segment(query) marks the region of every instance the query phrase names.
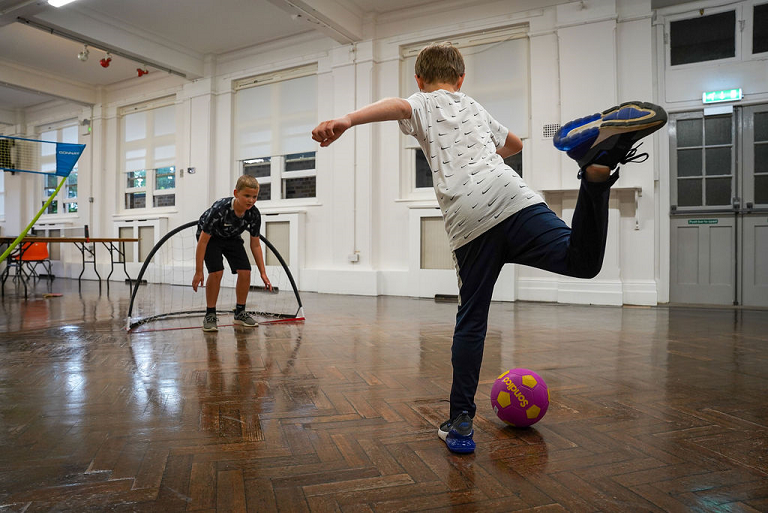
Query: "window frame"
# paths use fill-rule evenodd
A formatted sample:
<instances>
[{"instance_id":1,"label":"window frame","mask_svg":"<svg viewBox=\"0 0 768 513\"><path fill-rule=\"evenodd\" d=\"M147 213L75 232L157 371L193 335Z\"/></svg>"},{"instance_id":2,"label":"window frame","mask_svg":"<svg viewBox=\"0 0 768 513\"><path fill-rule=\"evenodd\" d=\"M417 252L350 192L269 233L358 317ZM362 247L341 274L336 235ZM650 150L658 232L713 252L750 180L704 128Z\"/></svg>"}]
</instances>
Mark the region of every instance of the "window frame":
<instances>
[{"instance_id":1,"label":"window frame","mask_svg":"<svg viewBox=\"0 0 768 513\"><path fill-rule=\"evenodd\" d=\"M176 211L175 198L177 191L177 181L179 177L178 154L178 128L175 96L169 96L141 103L121 107L118 112L120 165L119 170L121 185L118 190L119 211L124 214L133 213ZM125 124L127 116L143 112L147 113L145 121L146 137L137 142L125 140L126 132ZM159 136L154 136L154 129L155 113L160 109L173 107L174 130L172 134L167 134ZM127 162L126 153L132 149L141 149L145 151L144 157L145 165L142 169L127 170ZM156 148L172 144L174 148L174 156L171 164L156 166L157 162L154 153ZM157 188L158 169L173 168L174 188L161 189ZM129 194L140 194L144 193L144 206L129 208L127 204ZM129 187L129 173L139 173L144 172L144 185ZM173 196L174 205L155 206L156 199L161 196Z\"/></svg>"},{"instance_id":2,"label":"window frame","mask_svg":"<svg viewBox=\"0 0 768 513\"><path fill-rule=\"evenodd\" d=\"M746 60L750 60L755 56L751 53L752 39L752 12L745 18L745 6L752 6L754 2L750 1L705 8L703 14L697 9L669 15L664 18L665 64L665 70L682 70L700 67L711 67L713 63L720 64L734 63ZM671 64L671 26L673 22L695 19L700 17L724 13L730 11L735 11L734 39L735 55L731 57L676 65ZM768 53L758 55L768 57Z\"/></svg>"},{"instance_id":3,"label":"window frame","mask_svg":"<svg viewBox=\"0 0 768 513\"><path fill-rule=\"evenodd\" d=\"M403 97L410 88L410 84L414 80L412 70L405 70L405 64L407 59L414 56L426 45L431 41L440 40L449 41L459 49L463 49L495 43L500 43L516 39L524 39L529 37L529 24L521 24L496 30L486 31L457 36L448 36L427 41L409 43L401 46L399 67L400 73L400 86ZM427 200L437 202L433 186L423 187L416 187L417 153L422 149L415 138L401 133L401 181L401 196L404 200L413 201L422 201ZM530 80L530 75L525 78Z\"/></svg>"},{"instance_id":4,"label":"window frame","mask_svg":"<svg viewBox=\"0 0 768 513\"><path fill-rule=\"evenodd\" d=\"M315 165L310 169L305 169L293 171L288 171L285 169L288 155L262 156L239 161L240 174L246 174L246 167L251 161L261 159L269 159L270 169L270 173L269 177L256 177L259 182L260 190L265 185L270 184L270 198L266 199L258 198L261 203L272 202L285 202L302 203L317 200L317 194L315 190L315 196L308 197L286 198L286 180L310 177L317 178L317 151L300 153L313 153ZM279 184L279 197L275 199L275 184ZM317 185L315 181L315 189Z\"/></svg>"},{"instance_id":5,"label":"window frame","mask_svg":"<svg viewBox=\"0 0 768 513\"><path fill-rule=\"evenodd\" d=\"M670 153L670 203L673 207L672 212L676 213L717 212L728 212L733 210L733 204L707 205L707 180L714 181L728 176L731 182L730 186L731 198L736 192L737 164L735 160L737 156L736 127L736 113L706 115L704 110L692 110L673 114L671 125L675 128L669 131ZM678 152L682 150L695 150L701 152L701 175L682 177L682 181L689 181L700 180L701 184L700 198L702 204L681 206L679 201L680 197L679 186L680 181ZM723 175L707 174L706 149L713 149L722 148L728 146L731 150L731 175ZM719 118L730 114L731 120L731 140L730 144L718 143L707 143L706 136L706 124L707 118ZM689 121L691 120L701 120L702 125L701 130L702 139L700 145L678 146L677 125L680 121Z\"/></svg>"},{"instance_id":6,"label":"window frame","mask_svg":"<svg viewBox=\"0 0 768 513\"><path fill-rule=\"evenodd\" d=\"M270 184L270 199L258 199L263 206L274 206L318 204L317 189L317 145L314 149L289 154L277 155L251 155L239 160L240 155L235 155L235 161L233 181L246 172L246 166L253 161L260 159L269 159L270 177L256 177L261 187ZM234 80L232 84L235 95L240 90L312 76L318 77L318 64L314 62L305 65L254 76ZM315 195L310 197L286 198L286 180L307 177L315 177ZM311 169L292 171L286 171L287 156L310 153L313 155L314 165ZM238 117L237 100L234 101L233 134L238 137ZM315 122L318 120L316 112Z\"/></svg>"},{"instance_id":7,"label":"window frame","mask_svg":"<svg viewBox=\"0 0 768 513\"><path fill-rule=\"evenodd\" d=\"M744 37L745 52L753 59L768 59L768 50L754 54L754 13L755 7L762 6L768 7L768 1L764 0L751 0L747 5L749 9L744 9L749 11L749 15L744 18L746 20L744 33L748 35ZM767 26L764 30L768 30Z\"/></svg>"},{"instance_id":8,"label":"window frame","mask_svg":"<svg viewBox=\"0 0 768 513\"><path fill-rule=\"evenodd\" d=\"M78 177L78 181L75 185L79 186L79 160L65 179L65 183L48 208L54 205L55 212L46 211L41 216L41 221L50 221L56 219L79 217L79 189L74 197L67 197L71 186L70 181L72 176ZM63 130L74 128L77 138L76 143L80 144L79 122L77 118L70 118L56 122L42 124L35 127L35 139L50 141L50 136L45 136L45 133L56 132L56 142L62 142ZM40 208L50 198L51 194L47 192L49 189L53 192L63 176L44 174L42 178L42 186L39 190ZM42 162L50 162L55 164L56 158L55 153L49 156L40 156ZM77 204L77 210L73 211L65 210L65 205ZM54 176L55 186L48 187L48 180Z\"/></svg>"}]
</instances>

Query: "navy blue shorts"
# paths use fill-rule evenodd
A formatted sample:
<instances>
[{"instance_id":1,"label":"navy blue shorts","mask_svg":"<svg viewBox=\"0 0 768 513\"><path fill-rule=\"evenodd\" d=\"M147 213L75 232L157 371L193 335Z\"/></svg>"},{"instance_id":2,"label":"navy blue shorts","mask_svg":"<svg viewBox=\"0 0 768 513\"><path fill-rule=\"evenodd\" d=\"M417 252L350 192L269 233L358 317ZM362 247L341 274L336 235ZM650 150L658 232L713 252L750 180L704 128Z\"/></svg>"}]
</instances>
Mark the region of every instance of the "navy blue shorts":
<instances>
[{"instance_id":1,"label":"navy blue shorts","mask_svg":"<svg viewBox=\"0 0 768 513\"><path fill-rule=\"evenodd\" d=\"M229 264L232 274L236 274L238 270L251 270L251 265L246 252L243 239L239 237L235 238L223 238L211 236L207 245L204 260L209 273L223 271L224 268L223 261L224 256Z\"/></svg>"}]
</instances>

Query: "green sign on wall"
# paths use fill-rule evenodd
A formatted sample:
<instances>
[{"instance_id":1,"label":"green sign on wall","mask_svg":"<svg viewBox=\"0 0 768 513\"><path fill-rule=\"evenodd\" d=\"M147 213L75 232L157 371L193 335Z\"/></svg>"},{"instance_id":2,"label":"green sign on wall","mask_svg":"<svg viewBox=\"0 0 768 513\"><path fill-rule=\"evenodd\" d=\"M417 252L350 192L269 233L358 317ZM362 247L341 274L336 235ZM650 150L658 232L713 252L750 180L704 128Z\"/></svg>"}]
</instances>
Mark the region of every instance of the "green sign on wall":
<instances>
[{"instance_id":1,"label":"green sign on wall","mask_svg":"<svg viewBox=\"0 0 768 513\"><path fill-rule=\"evenodd\" d=\"M688 222L689 225L694 225L713 224L718 224L718 219L689 219Z\"/></svg>"}]
</instances>

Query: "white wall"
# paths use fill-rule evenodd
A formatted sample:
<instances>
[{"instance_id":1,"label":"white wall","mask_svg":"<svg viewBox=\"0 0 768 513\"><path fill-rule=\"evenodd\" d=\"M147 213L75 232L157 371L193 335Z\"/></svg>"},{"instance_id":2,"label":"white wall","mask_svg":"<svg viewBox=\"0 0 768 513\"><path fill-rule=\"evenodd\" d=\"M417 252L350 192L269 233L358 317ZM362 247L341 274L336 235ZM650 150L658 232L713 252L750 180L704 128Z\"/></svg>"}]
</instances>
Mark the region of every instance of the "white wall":
<instances>
[{"instance_id":1,"label":"white wall","mask_svg":"<svg viewBox=\"0 0 768 513\"><path fill-rule=\"evenodd\" d=\"M91 224L91 233L113 235L115 221L149 214L121 210L117 112L121 106L173 94L177 108L177 168L195 167L197 173L178 175L176 207L160 211L171 227L196 218L215 199L230 194L239 170L233 156L233 82L240 78L311 63L318 65L318 120L338 116L383 97L401 95L400 46L521 24L528 25L530 56L530 136L524 150L524 177L533 187L545 193L553 209L569 221L578 184L575 163L553 148L551 139L543 137L542 126L597 112L622 101L637 99L655 101L654 34L649 0L589 0L565 3L557 0L502 1L471 7L452 2L443 8L425 7L379 17L365 27L370 40L343 47L321 35L307 35L218 57L206 65L206 77L190 83L172 75L152 74L100 91L100 101L92 110L93 134L87 142L93 159L89 188L94 199L91 212L81 207L78 222ZM418 269L417 219L438 206L432 195L410 195L401 149L404 141L395 122L355 128L329 148L317 150L317 199L308 202L283 204L272 202L257 204L264 213L302 212L305 233L299 281L303 290L370 295L384 294L414 296L457 292L454 270L426 272ZM657 252L655 175L659 176L656 138L643 143L652 158L644 164L626 167L612 200L609 247L603 272L594 280L572 280L530 269L505 268L494 298L616 304L655 304L657 300ZM32 212L34 190L10 184L26 200L18 205L25 213ZM38 113L29 112L25 122L32 125ZM11 196L6 195L6 209L15 208ZM360 260L350 263L351 254L357 254Z\"/></svg>"}]
</instances>

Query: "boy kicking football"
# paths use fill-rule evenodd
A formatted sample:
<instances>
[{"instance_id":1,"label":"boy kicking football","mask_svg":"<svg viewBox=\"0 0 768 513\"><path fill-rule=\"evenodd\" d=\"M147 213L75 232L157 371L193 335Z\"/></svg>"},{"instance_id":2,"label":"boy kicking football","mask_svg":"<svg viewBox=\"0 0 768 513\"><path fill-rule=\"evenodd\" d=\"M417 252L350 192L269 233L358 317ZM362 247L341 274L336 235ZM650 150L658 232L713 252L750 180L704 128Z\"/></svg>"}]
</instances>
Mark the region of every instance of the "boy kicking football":
<instances>
[{"instance_id":1,"label":"boy kicking football","mask_svg":"<svg viewBox=\"0 0 768 513\"><path fill-rule=\"evenodd\" d=\"M610 187L619 179L617 167L621 164L644 161L649 155L637 153L636 142L662 127L668 118L662 108L646 102L627 102L600 113L573 121L562 127L554 141L557 148L564 151L578 163L581 182L579 194L570 229L503 159L522 150L522 141L493 118L477 101L460 91L465 76L464 61L459 51L449 43L427 45L418 55L415 66L415 78L420 91L407 98L386 98L341 117L323 122L313 130L312 137L325 148L352 126L378 121L397 120L403 133L416 137L431 167L434 187L443 216L458 278L459 300L452 345L453 376L448 419L438 428L438 435L454 453L474 452L473 420L476 410L474 399L478 384L493 287L505 263L522 264L573 277L592 278L601 270L606 244Z\"/></svg>"}]
</instances>

